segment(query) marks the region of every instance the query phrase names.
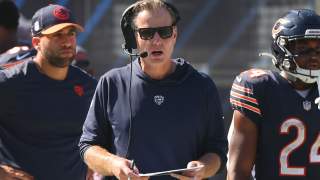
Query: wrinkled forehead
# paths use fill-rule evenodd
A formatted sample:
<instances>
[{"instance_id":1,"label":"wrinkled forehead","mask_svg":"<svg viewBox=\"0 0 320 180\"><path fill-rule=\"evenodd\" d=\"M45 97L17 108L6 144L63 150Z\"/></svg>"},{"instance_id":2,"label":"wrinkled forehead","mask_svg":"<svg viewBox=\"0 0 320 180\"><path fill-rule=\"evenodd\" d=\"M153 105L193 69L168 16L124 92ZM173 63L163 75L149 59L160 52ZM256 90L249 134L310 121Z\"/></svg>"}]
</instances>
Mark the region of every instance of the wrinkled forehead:
<instances>
[{"instance_id":1,"label":"wrinkled forehead","mask_svg":"<svg viewBox=\"0 0 320 180\"><path fill-rule=\"evenodd\" d=\"M158 8L160 9L151 9L153 10L146 9L139 12L135 17L133 22L134 22L135 27L154 27L169 26L173 24L173 19L167 9L163 8Z\"/></svg>"}]
</instances>

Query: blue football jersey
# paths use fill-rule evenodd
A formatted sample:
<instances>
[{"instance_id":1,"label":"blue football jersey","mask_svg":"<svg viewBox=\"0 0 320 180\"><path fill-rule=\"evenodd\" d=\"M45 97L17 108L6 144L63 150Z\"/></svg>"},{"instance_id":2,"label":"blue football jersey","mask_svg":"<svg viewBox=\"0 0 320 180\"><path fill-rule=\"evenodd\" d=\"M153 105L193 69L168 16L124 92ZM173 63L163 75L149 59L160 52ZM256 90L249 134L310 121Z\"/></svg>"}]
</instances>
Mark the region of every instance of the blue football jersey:
<instances>
[{"instance_id":1,"label":"blue football jersey","mask_svg":"<svg viewBox=\"0 0 320 180\"><path fill-rule=\"evenodd\" d=\"M271 71L267 71L259 69L252 69L242 73L234 79L230 95L230 102L234 110L238 110L256 124L259 131L258 135L257 154L255 162L255 178L259 180L299 180L305 179L320 180L320 122L320 111L314 101L319 95L316 84L311 88L306 97L302 97L291 85L287 80L282 77L279 73Z\"/></svg>"}]
</instances>

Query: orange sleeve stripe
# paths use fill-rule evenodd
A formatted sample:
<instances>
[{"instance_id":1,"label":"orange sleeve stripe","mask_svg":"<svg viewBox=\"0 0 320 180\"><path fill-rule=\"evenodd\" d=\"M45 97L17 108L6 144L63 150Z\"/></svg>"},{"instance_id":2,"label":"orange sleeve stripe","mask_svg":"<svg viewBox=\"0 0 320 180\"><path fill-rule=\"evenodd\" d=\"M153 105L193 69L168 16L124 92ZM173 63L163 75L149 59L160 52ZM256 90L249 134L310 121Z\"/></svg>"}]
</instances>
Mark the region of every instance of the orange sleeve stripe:
<instances>
[{"instance_id":1,"label":"orange sleeve stripe","mask_svg":"<svg viewBox=\"0 0 320 180\"><path fill-rule=\"evenodd\" d=\"M256 108L247 104L240 102L231 98L230 99L231 104L235 105L236 106L242 107L247 109L260 115L261 115L261 112L259 108Z\"/></svg>"},{"instance_id":2,"label":"orange sleeve stripe","mask_svg":"<svg viewBox=\"0 0 320 180\"><path fill-rule=\"evenodd\" d=\"M235 84L233 84L232 87L232 89L235 89L239 91L251 94L253 94L253 93L252 89L246 88L242 86Z\"/></svg>"},{"instance_id":3,"label":"orange sleeve stripe","mask_svg":"<svg viewBox=\"0 0 320 180\"><path fill-rule=\"evenodd\" d=\"M242 99L246 101L249 101L250 102L258 105L258 101L254 98L246 96L242 94L237 93L231 90L231 96L232 96L236 98Z\"/></svg>"},{"instance_id":4,"label":"orange sleeve stripe","mask_svg":"<svg viewBox=\"0 0 320 180\"><path fill-rule=\"evenodd\" d=\"M26 60L19 60L21 61L17 61L13 62L0 65L2 67L5 69L9 68L13 66L21 63L25 61Z\"/></svg>"}]
</instances>

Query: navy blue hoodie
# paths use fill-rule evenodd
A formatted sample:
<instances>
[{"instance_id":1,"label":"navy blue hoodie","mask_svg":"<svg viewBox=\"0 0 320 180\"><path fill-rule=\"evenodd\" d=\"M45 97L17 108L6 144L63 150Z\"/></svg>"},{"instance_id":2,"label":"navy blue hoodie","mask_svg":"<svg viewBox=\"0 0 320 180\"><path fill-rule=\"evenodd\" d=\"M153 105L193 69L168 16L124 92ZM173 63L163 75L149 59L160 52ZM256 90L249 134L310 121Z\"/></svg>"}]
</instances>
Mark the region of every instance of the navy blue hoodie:
<instances>
[{"instance_id":1,"label":"navy blue hoodie","mask_svg":"<svg viewBox=\"0 0 320 180\"><path fill-rule=\"evenodd\" d=\"M226 161L227 142L223 122L223 117L218 93L215 85L211 79L206 75L198 72L189 64L182 59L175 59L176 67L175 72L161 80L153 80L141 70L138 59L133 62L133 71L131 92L132 120L130 129L130 113L129 96L130 92L129 88L130 84L130 64L124 67L112 70L108 72L100 79L84 125L83 134L80 140L80 149L82 157L87 148L93 145L99 145L105 148L112 153L135 160L140 173L146 173L186 167L188 162L194 160L198 160L202 155L212 152L217 153L221 158L222 162ZM128 146L129 128L131 132L130 146Z\"/></svg>"}]
</instances>

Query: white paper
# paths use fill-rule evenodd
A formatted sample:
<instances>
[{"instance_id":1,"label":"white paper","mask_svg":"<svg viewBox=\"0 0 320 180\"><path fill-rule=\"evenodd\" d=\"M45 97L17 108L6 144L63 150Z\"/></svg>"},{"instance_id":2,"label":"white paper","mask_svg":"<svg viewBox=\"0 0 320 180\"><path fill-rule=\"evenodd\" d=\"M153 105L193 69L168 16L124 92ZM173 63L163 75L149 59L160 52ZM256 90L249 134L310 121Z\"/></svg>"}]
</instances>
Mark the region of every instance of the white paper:
<instances>
[{"instance_id":1,"label":"white paper","mask_svg":"<svg viewBox=\"0 0 320 180\"><path fill-rule=\"evenodd\" d=\"M195 171L200 169L204 167L202 166L196 166L198 167L194 167L179 169L170 170L164 171L156 172L141 174L138 175L142 177L156 176L169 175L173 173L181 173L189 171Z\"/></svg>"}]
</instances>

